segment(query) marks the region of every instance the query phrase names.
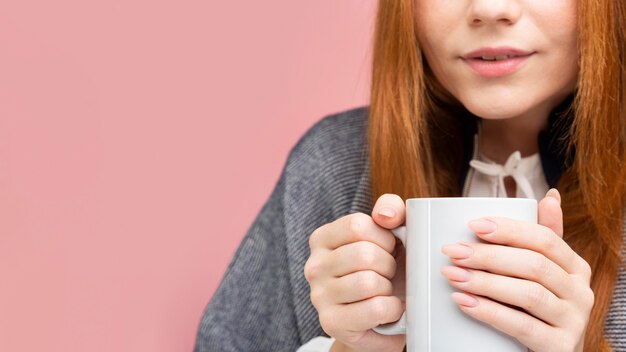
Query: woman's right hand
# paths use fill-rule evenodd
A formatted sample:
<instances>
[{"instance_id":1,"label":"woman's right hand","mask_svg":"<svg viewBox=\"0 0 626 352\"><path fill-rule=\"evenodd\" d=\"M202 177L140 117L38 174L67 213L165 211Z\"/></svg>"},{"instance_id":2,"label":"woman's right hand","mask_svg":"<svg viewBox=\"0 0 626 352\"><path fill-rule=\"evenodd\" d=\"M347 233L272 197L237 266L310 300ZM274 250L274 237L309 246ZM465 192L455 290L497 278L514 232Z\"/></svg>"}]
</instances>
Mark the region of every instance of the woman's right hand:
<instances>
[{"instance_id":1,"label":"woman's right hand","mask_svg":"<svg viewBox=\"0 0 626 352\"><path fill-rule=\"evenodd\" d=\"M362 213L349 214L331 223L321 226L312 233L309 241L311 253L304 267L304 274L311 287L311 300L318 313L321 326L326 333L337 340L330 351L402 351L405 345L405 335L384 336L375 332L371 329L378 325L395 321L400 318L404 310L404 249L389 230L397 227L404 223L405 215L405 203L398 195L385 194L378 199L373 209L371 217Z\"/></svg>"}]
</instances>

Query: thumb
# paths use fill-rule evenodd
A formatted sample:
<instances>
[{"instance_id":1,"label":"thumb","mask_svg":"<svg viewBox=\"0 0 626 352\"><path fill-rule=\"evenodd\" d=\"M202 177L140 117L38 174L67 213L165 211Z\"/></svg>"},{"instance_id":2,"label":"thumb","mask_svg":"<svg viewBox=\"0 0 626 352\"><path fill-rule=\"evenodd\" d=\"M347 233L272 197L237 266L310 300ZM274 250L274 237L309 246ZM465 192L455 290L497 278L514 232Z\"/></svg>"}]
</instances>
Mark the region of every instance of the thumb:
<instances>
[{"instance_id":1,"label":"thumb","mask_svg":"<svg viewBox=\"0 0 626 352\"><path fill-rule=\"evenodd\" d=\"M388 229L393 229L403 224L405 220L405 204L401 197L395 194L383 194L378 199L372 211L372 218L378 226Z\"/></svg>"},{"instance_id":2,"label":"thumb","mask_svg":"<svg viewBox=\"0 0 626 352\"><path fill-rule=\"evenodd\" d=\"M561 206L561 199L560 194L557 189L553 188L547 192L545 197L538 203L538 223L551 229L560 237L563 238L563 216Z\"/></svg>"}]
</instances>

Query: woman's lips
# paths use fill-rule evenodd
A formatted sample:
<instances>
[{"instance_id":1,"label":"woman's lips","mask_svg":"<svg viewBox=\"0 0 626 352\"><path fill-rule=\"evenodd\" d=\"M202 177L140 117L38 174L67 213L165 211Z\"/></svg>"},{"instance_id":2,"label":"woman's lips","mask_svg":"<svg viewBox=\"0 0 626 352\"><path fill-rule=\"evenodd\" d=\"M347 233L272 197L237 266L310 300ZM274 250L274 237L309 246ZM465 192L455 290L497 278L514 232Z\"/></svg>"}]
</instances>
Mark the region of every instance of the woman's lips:
<instances>
[{"instance_id":1,"label":"woman's lips","mask_svg":"<svg viewBox=\"0 0 626 352\"><path fill-rule=\"evenodd\" d=\"M469 53L462 57L463 61L477 74L484 77L502 77L516 72L534 53L521 50L515 48L502 47L498 48L482 48Z\"/></svg>"},{"instance_id":2,"label":"woman's lips","mask_svg":"<svg viewBox=\"0 0 626 352\"><path fill-rule=\"evenodd\" d=\"M530 55L528 56L523 56L513 57L501 60L496 60L492 61L480 59L464 59L464 62L468 64L473 71L477 74L484 77L502 77L516 72L522 65L525 62L529 59Z\"/></svg>"}]
</instances>

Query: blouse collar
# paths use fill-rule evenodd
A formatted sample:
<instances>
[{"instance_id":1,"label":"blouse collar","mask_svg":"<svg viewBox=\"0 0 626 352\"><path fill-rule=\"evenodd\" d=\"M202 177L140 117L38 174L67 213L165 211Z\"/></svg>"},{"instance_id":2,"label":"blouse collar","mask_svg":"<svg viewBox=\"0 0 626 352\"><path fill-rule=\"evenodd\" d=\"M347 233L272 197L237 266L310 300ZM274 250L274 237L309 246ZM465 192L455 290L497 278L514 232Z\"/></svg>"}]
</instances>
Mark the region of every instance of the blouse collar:
<instances>
[{"instance_id":1,"label":"blouse collar","mask_svg":"<svg viewBox=\"0 0 626 352\"><path fill-rule=\"evenodd\" d=\"M567 138L567 133L572 121L573 116L569 111L573 101L573 95L570 95L550 113L548 120L548 127L540 132L538 138L539 155L547 184L551 187L555 187L565 170L571 166L575 154L575 150L566 155L565 149ZM462 129L464 150L462 169L458 179L459 189L463 189L464 182L470 167L469 163L472 159L474 143L474 136L477 132L478 117L472 115L473 118L466 119Z\"/></svg>"}]
</instances>

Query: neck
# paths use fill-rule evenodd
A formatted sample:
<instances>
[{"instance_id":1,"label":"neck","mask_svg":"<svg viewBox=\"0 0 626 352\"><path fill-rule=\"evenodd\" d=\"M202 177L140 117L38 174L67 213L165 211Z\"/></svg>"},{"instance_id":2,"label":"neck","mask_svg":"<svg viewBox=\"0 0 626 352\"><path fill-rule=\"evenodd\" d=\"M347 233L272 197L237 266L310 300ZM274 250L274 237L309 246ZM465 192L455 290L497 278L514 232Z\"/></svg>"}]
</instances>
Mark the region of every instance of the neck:
<instances>
[{"instance_id":1,"label":"neck","mask_svg":"<svg viewBox=\"0 0 626 352\"><path fill-rule=\"evenodd\" d=\"M529 156L538 152L538 133L547 127L547 113L539 118L514 118L499 120L482 119L481 124L481 134L479 144L479 148L482 154L495 162L503 164L514 151L520 151L523 157Z\"/></svg>"}]
</instances>

